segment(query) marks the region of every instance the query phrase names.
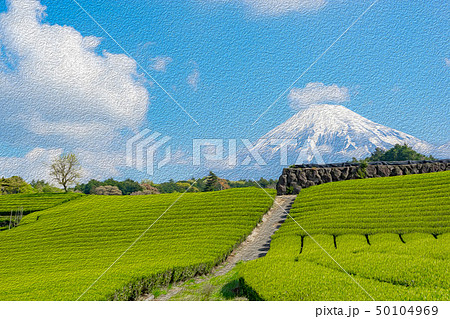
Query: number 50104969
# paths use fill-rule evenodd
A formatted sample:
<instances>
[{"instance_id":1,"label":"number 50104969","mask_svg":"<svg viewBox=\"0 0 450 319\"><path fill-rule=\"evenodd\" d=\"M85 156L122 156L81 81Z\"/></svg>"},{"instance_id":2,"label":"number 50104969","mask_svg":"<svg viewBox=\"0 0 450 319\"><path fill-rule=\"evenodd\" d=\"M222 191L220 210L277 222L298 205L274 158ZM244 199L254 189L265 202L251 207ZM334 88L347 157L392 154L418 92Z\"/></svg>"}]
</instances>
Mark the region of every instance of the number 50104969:
<instances>
[{"instance_id":1,"label":"number 50104969","mask_svg":"<svg viewBox=\"0 0 450 319\"><path fill-rule=\"evenodd\" d=\"M433 316L438 314L438 306L376 306L376 315L431 315Z\"/></svg>"}]
</instances>

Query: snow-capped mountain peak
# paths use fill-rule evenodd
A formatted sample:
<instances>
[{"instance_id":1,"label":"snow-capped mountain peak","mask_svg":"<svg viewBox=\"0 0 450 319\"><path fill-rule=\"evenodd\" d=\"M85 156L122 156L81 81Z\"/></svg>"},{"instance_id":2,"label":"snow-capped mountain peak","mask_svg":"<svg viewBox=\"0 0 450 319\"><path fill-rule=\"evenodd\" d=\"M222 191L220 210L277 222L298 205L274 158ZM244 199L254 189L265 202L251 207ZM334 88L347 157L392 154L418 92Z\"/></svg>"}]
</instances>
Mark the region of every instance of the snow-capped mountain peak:
<instances>
[{"instance_id":1,"label":"snow-capped mountain peak","mask_svg":"<svg viewBox=\"0 0 450 319\"><path fill-rule=\"evenodd\" d=\"M269 153L274 154L280 149L292 144L292 139L296 140L297 144L294 149L290 148L290 152L299 153L306 147L311 147L311 141L325 162L337 162L350 160L354 157L359 158L368 156L377 147L388 149L397 144L406 144L419 152L427 154L433 149L432 145L413 136L371 121L341 105L320 104L312 106L299 112L280 125L275 128L262 137L254 147L261 153ZM273 140L286 140L274 146ZM308 161L313 161L312 156Z\"/></svg>"}]
</instances>

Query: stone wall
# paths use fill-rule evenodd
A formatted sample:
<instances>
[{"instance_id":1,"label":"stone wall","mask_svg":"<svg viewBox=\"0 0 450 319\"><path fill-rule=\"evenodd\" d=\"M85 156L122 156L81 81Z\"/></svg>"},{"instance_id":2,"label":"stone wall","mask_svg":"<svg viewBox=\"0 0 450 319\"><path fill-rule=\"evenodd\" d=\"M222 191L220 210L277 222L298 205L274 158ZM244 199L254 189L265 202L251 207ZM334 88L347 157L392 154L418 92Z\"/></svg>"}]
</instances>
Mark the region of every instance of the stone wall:
<instances>
[{"instance_id":1,"label":"stone wall","mask_svg":"<svg viewBox=\"0 0 450 319\"><path fill-rule=\"evenodd\" d=\"M282 173L277 184L277 195L294 194L298 194L302 188L304 188L329 182L355 179L393 176L436 172L450 170L450 160L438 160L436 161L412 161L390 162L369 162L366 168L362 167L360 163L323 164L325 165L314 164L297 165L293 167L283 169Z\"/></svg>"}]
</instances>

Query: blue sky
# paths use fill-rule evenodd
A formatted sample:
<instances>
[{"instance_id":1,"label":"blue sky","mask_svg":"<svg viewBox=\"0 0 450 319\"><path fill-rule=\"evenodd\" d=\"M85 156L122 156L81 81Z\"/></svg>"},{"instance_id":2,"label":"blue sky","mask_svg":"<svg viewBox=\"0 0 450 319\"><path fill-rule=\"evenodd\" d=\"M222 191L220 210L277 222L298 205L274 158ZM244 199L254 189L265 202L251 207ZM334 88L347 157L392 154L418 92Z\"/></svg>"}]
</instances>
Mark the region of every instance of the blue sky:
<instances>
[{"instance_id":1,"label":"blue sky","mask_svg":"<svg viewBox=\"0 0 450 319\"><path fill-rule=\"evenodd\" d=\"M78 150L91 151L87 156L93 162L104 163L94 154L115 154L119 158L124 151L124 140L145 127L172 137L172 148L187 152L194 138L246 138L255 140L286 120L296 112L290 108L287 96L282 97L256 124L251 126L258 117L373 1L307 1L312 7L304 6L302 0L279 1L282 7L276 7L273 0L262 0L259 6L252 0L124 1L78 1L117 42L197 120L198 126L140 69L134 75L129 65L125 69L131 76L120 81L135 88L135 115L122 123L119 112L114 113L114 133L106 130L105 135L118 136L98 148L104 141L100 133L94 138L87 133L73 140L59 132L41 129L49 123L61 123L61 130L72 121L83 124L88 116L89 127L99 132L109 120L98 112L77 114L76 105L90 102L74 98L74 102L63 112L57 109L49 113L45 93L35 90L32 119L16 112L27 110L20 98L24 92L0 99L5 111L0 117L0 123L6 129L0 132L0 158L19 158L20 168L30 167L24 157L38 147L41 153ZM439 146L450 140L449 121L449 103L450 48L449 33L450 3L443 1L394 1L379 0L294 86L300 89L312 81L348 88L349 98L343 105L375 122L397 129ZM40 23L71 27L83 37L96 36L102 41L93 45L95 55L123 54L123 50L111 39L72 0L40 1L46 8L46 18ZM8 37L0 38L3 49L0 61L4 60L3 74L14 73L21 62L21 55L30 52L30 46L45 46L45 35L36 35L38 42L26 44L14 19L5 19L0 27L9 32ZM97 171L91 162L90 176L145 177L134 170L122 168L118 160L107 164L105 170ZM182 167L158 175L157 180L185 178L194 173ZM32 0L14 0L18 9L26 11ZM0 165L5 175L12 174L18 167ZM36 75L36 81L54 84L50 74L43 79ZM113 93L98 94L99 102L111 97ZM30 53L29 63L38 63L40 58ZM7 11L5 2L0 0L0 12ZM14 88L21 85L21 77L15 77ZM109 89L115 87L111 74ZM72 99L66 93L63 98L54 101Z\"/></svg>"}]
</instances>

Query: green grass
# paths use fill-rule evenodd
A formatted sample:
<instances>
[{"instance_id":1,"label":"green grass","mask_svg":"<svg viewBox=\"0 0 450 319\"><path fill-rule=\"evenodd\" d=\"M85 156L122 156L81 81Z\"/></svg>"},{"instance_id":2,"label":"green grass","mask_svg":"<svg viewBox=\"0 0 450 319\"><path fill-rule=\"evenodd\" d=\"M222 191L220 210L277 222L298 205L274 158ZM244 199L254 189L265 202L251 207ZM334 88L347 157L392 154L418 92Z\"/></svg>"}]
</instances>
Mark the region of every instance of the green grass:
<instances>
[{"instance_id":1,"label":"green grass","mask_svg":"<svg viewBox=\"0 0 450 319\"><path fill-rule=\"evenodd\" d=\"M244 264L240 272L243 282L253 290L258 298L266 300L370 300L369 294L377 300L450 300L450 275L448 271L450 264L450 172L337 182L313 187L303 190L294 203L291 214L299 225L289 218L274 236L267 257ZM339 264L335 263L311 238L317 241ZM340 264L367 292L362 289L343 271Z\"/></svg>"},{"instance_id":2,"label":"green grass","mask_svg":"<svg viewBox=\"0 0 450 319\"><path fill-rule=\"evenodd\" d=\"M23 213L26 214L47 209L61 204L70 200L72 200L83 196L82 194L74 193L40 193L38 194L22 194L4 195L0 195L0 216L10 216L11 211L15 211L18 209L23 208Z\"/></svg>"},{"instance_id":3,"label":"green grass","mask_svg":"<svg viewBox=\"0 0 450 319\"><path fill-rule=\"evenodd\" d=\"M86 196L53 208L27 215L16 229L0 232L0 241L3 246L0 262L0 278L9 278L0 285L0 300L75 300L177 199L181 194L164 194L145 196ZM81 300L132 299L173 282L209 272L216 264L221 262L252 230L272 204L272 200L262 189L247 188L205 193L188 193L179 199L117 263L83 296Z\"/></svg>"}]
</instances>

